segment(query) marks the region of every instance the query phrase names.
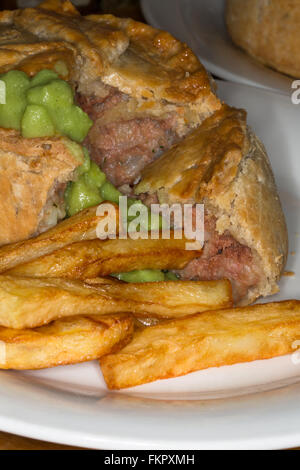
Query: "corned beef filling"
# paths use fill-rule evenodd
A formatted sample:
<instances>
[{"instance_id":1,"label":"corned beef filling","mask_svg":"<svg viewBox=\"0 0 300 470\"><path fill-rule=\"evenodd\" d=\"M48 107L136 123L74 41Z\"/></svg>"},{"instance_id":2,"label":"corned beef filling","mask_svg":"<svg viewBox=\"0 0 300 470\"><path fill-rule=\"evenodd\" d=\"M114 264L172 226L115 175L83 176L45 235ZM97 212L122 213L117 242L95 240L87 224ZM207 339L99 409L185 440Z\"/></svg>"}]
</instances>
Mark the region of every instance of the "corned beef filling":
<instances>
[{"instance_id":1,"label":"corned beef filling","mask_svg":"<svg viewBox=\"0 0 300 470\"><path fill-rule=\"evenodd\" d=\"M111 87L106 87L107 93L102 96L87 96L77 93L77 102L82 109L89 114L94 123L85 142L91 153L92 158L102 169L113 184L118 187L128 184L133 185L138 179L143 168L157 158L179 139L175 130L176 119L175 115L169 115L164 119L144 115L140 113L129 112L129 117L126 118L125 108L131 98Z\"/></svg>"},{"instance_id":2,"label":"corned beef filling","mask_svg":"<svg viewBox=\"0 0 300 470\"><path fill-rule=\"evenodd\" d=\"M215 230L216 223L215 218L206 214L204 224L205 231L203 251L201 257L194 259L182 270L178 272L182 279L203 280L215 280L227 278L231 281L233 290L233 296L236 303L246 295L250 288L256 286L260 279L259 269L255 262L254 257L250 248L238 242L228 231L220 234Z\"/></svg>"}]
</instances>

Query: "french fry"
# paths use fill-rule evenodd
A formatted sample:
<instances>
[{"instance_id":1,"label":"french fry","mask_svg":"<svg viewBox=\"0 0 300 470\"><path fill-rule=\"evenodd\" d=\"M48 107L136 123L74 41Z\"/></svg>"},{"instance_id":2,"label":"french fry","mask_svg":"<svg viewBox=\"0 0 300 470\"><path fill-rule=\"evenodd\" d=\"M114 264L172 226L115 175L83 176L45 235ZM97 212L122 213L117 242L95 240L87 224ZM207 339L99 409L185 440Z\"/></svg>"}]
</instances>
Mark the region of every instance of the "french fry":
<instances>
[{"instance_id":1,"label":"french fry","mask_svg":"<svg viewBox=\"0 0 300 470\"><path fill-rule=\"evenodd\" d=\"M108 355L102 358L100 362L105 381L110 389L120 389L134 386L157 380L180 376L195 371L208 368L270 358L287 354L293 351L293 344L295 340L300 339L300 301L293 300L276 303L262 304L245 307L207 312L179 319L168 321L143 329L137 330L131 343L117 353Z\"/></svg>"},{"instance_id":2,"label":"french fry","mask_svg":"<svg viewBox=\"0 0 300 470\"><path fill-rule=\"evenodd\" d=\"M124 239L94 240L75 243L25 264L17 266L8 272L8 274L35 277L57 277L75 279L81 279L94 278L98 276L106 276L112 273L125 272L147 268L156 269L181 269L190 261L201 254L201 250L195 251L185 250L186 239L175 239L171 234L171 239Z\"/></svg>"},{"instance_id":3,"label":"french fry","mask_svg":"<svg viewBox=\"0 0 300 470\"><path fill-rule=\"evenodd\" d=\"M230 282L226 281L217 281L217 284L213 287L212 282L208 282L206 285L201 282L201 289L208 287L207 292L211 289L211 294L213 294L213 289L216 296L214 301L216 305L220 305L216 308L225 308L233 305ZM155 314L149 315L144 313L139 316L138 313L135 319L135 324L137 327L150 326L154 325L165 319L163 316ZM103 284L113 284L117 285L121 283L113 278L94 278L92 279L86 279L85 282L92 285ZM214 309L213 304L213 299L211 295L210 301L208 298L206 306L204 310ZM175 315L172 312L172 315L177 316L178 317L187 315L184 313L176 312ZM134 288L135 290L139 287L136 284ZM130 285L127 286L130 288ZM204 297L202 300L204 301ZM149 285L150 288L150 282Z\"/></svg>"},{"instance_id":4,"label":"french fry","mask_svg":"<svg viewBox=\"0 0 300 470\"><path fill-rule=\"evenodd\" d=\"M118 312L131 313L139 317L148 317L167 318L185 315L217 307L221 308L232 304L231 287L229 281L174 281L133 284L118 282L104 284L101 279L98 284L90 284L78 281L56 278L25 278L0 275L0 325L17 329L38 327L56 319L75 315L112 314Z\"/></svg>"},{"instance_id":5,"label":"french fry","mask_svg":"<svg viewBox=\"0 0 300 470\"><path fill-rule=\"evenodd\" d=\"M231 307L233 304L231 284L229 280L221 280L217 281L175 281L159 282L137 283L125 283L117 284L115 283L105 286L106 291L114 296L119 294L124 299L133 300L141 306L137 309L132 311L137 317L141 318L167 319L181 317L191 314L203 311Z\"/></svg>"},{"instance_id":6,"label":"french fry","mask_svg":"<svg viewBox=\"0 0 300 470\"><path fill-rule=\"evenodd\" d=\"M0 273L4 272L20 264L27 263L42 256L47 255L72 243L85 240L89 240L97 238L96 231L97 226L102 217L96 215L97 206L86 209L75 215L61 222L53 228L45 232L34 238L0 247ZM114 205L116 214L116 228L118 231L118 212L119 210L117 205Z\"/></svg>"},{"instance_id":7,"label":"french fry","mask_svg":"<svg viewBox=\"0 0 300 470\"><path fill-rule=\"evenodd\" d=\"M135 317L135 327L138 328L146 327L158 324L161 320L151 317L143 317L141 318Z\"/></svg>"},{"instance_id":8,"label":"french fry","mask_svg":"<svg viewBox=\"0 0 300 470\"><path fill-rule=\"evenodd\" d=\"M132 317L121 314L107 317L103 316L84 317L78 316L55 321L46 326L33 329L18 330L0 327L0 369L17 369L21 370L32 369L38 369L93 360L113 351L117 348L125 345L132 338L134 321Z\"/></svg>"},{"instance_id":9,"label":"french fry","mask_svg":"<svg viewBox=\"0 0 300 470\"><path fill-rule=\"evenodd\" d=\"M112 284L116 284L119 285L120 283L121 282L117 279L113 277L98 277L90 279L85 279L84 282L90 285Z\"/></svg>"}]
</instances>

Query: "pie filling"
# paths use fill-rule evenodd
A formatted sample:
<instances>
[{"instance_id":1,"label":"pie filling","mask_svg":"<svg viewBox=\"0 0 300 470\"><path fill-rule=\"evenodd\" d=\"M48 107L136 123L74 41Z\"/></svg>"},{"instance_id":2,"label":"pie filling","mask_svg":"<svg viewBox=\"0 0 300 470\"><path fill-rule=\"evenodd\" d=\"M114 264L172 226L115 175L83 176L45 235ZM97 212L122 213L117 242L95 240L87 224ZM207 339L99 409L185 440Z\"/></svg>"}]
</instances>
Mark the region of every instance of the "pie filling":
<instances>
[{"instance_id":1,"label":"pie filling","mask_svg":"<svg viewBox=\"0 0 300 470\"><path fill-rule=\"evenodd\" d=\"M182 279L203 280L216 280L225 278L231 280L234 301L238 302L247 295L248 290L255 287L260 281L261 277L261 273L251 249L245 245L240 243L227 231L220 235L216 230L216 218L207 214L206 213L204 223L204 245L201 257L194 259L182 270L177 272Z\"/></svg>"},{"instance_id":2,"label":"pie filling","mask_svg":"<svg viewBox=\"0 0 300 470\"><path fill-rule=\"evenodd\" d=\"M132 187L139 179L143 168L157 158L180 139L176 132L176 116L170 114L162 119L128 111L132 109L131 102L132 98L112 87L103 85L100 94L87 96L77 92L77 101L79 105L89 116L93 120L94 124L85 141L85 145L89 148L92 158L102 169L108 178L113 184L121 189L126 186ZM216 231L216 218L206 214L205 219L205 242L201 257L194 259L182 270L175 272L181 279L192 280L215 280L227 278L232 282L233 296L236 303L246 296L249 289L254 287L260 282L261 276L257 263L250 248L240 243L228 232L220 234ZM158 200L155 196L144 194L139 197L147 205Z\"/></svg>"},{"instance_id":3,"label":"pie filling","mask_svg":"<svg viewBox=\"0 0 300 470\"><path fill-rule=\"evenodd\" d=\"M160 156L175 143L179 140L176 130L176 117L174 113L169 113L163 118L155 117L136 108L135 100L127 95L109 86L105 86L105 93L101 96L77 94L77 101L79 105L90 117L95 122L88 135L85 144L90 151L92 158L102 169L111 183L118 187L125 185L132 185L137 182L144 167Z\"/></svg>"},{"instance_id":4,"label":"pie filling","mask_svg":"<svg viewBox=\"0 0 300 470\"><path fill-rule=\"evenodd\" d=\"M59 222L64 219L66 215L64 195L67 183L62 183L56 182L53 186L50 192L45 206L41 215L41 219L38 226L36 235L46 231L55 226Z\"/></svg>"}]
</instances>

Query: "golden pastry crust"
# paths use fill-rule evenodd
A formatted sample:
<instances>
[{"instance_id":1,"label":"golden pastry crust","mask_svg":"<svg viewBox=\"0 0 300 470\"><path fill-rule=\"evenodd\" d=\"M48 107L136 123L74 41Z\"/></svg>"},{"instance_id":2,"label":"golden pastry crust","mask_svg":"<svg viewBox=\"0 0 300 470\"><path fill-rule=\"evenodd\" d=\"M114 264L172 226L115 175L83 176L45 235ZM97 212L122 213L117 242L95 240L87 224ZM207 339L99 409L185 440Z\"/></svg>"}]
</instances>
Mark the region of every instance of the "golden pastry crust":
<instances>
[{"instance_id":1,"label":"golden pastry crust","mask_svg":"<svg viewBox=\"0 0 300 470\"><path fill-rule=\"evenodd\" d=\"M202 65L188 47L167 33L130 19L121 19L108 15L92 15L88 17L81 17L69 1L50 0L42 3L39 7L0 13L0 73L16 67L32 74L45 67L54 67L58 61L65 61L74 84L82 93L101 93L104 84L114 87L136 99L139 105L157 114L166 114L166 104L182 118L179 127L189 124L193 128L207 116L220 107L220 102L211 89L211 79ZM12 32L13 36L9 37L8 31Z\"/></svg>"},{"instance_id":2,"label":"golden pastry crust","mask_svg":"<svg viewBox=\"0 0 300 470\"><path fill-rule=\"evenodd\" d=\"M270 1L260 0L227 0L226 7L226 21L229 33L234 43L246 51L257 60L279 71L295 77L300 77L300 13L298 0L274 0Z\"/></svg>"},{"instance_id":3,"label":"golden pastry crust","mask_svg":"<svg viewBox=\"0 0 300 470\"><path fill-rule=\"evenodd\" d=\"M0 128L0 217L1 223L0 245L16 242L34 236L44 215L44 209L48 199L57 185L62 184L72 179L74 170L83 163L73 155L67 145L68 139L62 138L46 138L24 139L17 131Z\"/></svg>"},{"instance_id":4,"label":"golden pastry crust","mask_svg":"<svg viewBox=\"0 0 300 470\"><path fill-rule=\"evenodd\" d=\"M170 33L157 30L150 26L130 19L117 18L111 15L91 15L87 17L104 28L112 27L123 31L129 40L128 47L110 67L109 71L105 74L104 81L109 84L118 87L125 92L130 88L130 94L134 94L139 98L151 98L153 94L158 99L165 99L172 102L196 104L197 100L211 94L210 82L209 77L205 69L188 46L175 39ZM211 96L212 100L216 97Z\"/></svg>"},{"instance_id":5,"label":"golden pastry crust","mask_svg":"<svg viewBox=\"0 0 300 470\"><path fill-rule=\"evenodd\" d=\"M180 202L190 203L195 201L199 201L209 194L222 193L235 177L242 154L243 150L247 150L247 142L244 137L246 126L246 112L242 110L237 110L224 105L222 109L204 121L200 127L191 133L183 140L174 146L161 157L145 168L142 173L142 178L135 191L137 194L149 192L157 192L160 201L169 203Z\"/></svg>"},{"instance_id":6,"label":"golden pastry crust","mask_svg":"<svg viewBox=\"0 0 300 470\"><path fill-rule=\"evenodd\" d=\"M259 284L255 289L250 289L244 303L249 303L261 295L268 295L278 290L277 283L286 261L288 246L287 232L285 221L269 161L263 146L246 125L246 112L223 105L223 109L217 112L183 140L146 168L142 173L142 178L135 190L136 194L147 193L156 193L161 203L204 203L206 210L217 218L216 229L221 234L228 230L235 239L242 244L248 246L257 257L256 261L261 267L263 275Z\"/></svg>"}]
</instances>

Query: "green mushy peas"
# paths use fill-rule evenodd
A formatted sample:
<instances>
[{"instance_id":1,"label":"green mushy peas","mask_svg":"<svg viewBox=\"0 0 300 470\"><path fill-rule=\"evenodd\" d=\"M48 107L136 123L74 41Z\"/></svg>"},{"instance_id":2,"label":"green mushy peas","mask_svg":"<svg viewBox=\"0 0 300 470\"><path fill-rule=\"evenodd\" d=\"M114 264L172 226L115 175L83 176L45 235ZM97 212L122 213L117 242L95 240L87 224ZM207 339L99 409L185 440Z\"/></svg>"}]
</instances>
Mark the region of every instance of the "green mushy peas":
<instances>
[{"instance_id":1,"label":"green mushy peas","mask_svg":"<svg viewBox=\"0 0 300 470\"><path fill-rule=\"evenodd\" d=\"M109 181L106 181L103 185L101 189L101 195L104 200L106 200L119 204L119 197L122 196L122 193L115 188Z\"/></svg>"},{"instance_id":2,"label":"green mushy peas","mask_svg":"<svg viewBox=\"0 0 300 470\"><path fill-rule=\"evenodd\" d=\"M17 130L21 130L21 121L27 105L27 100L26 93L30 86L30 79L24 72L13 70L1 75L0 78L5 85L5 104L0 104L0 127L7 128L12 128Z\"/></svg>"},{"instance_id":3,"label":"green mushy peas","mask_svg":"<svg viewBox=\"0 0 300 470\"><path fill-rule=\"evenodd\" d=\"M148 282L153 282L164 281L165 277L164 273L160 270L157 270L145 269L143 270L137 270L125 273L118 273L113 275L113 277L115 277L120 280L127 282L135 283Z\"/></svg>"},{"instance_id":4,"label":"green mushy peas","mask_svg":"<svg viewBox=\"0 0 300 470\"><path fill-rule=\"evenodd\" d=\"M66 136L77 142L82 142L86 136L93 123L87 114L79 107L74 104L74 94L70 85L65 81L60 79L58 75L55 71L45 69L40 71L32 79L23 71L13 70L1 75L0 79L5 85L5 103L0 105L0 127L20 130L22 135L27 138L51 136L56 134Z\"/></svg>"},{"instance_id":5,"label":"green mushy peas","mask_svg":"<svg viewBox=\"0 0 300 470\"><path fill-rule=\"evenodd\" d=\"M112 274L112 276L122 281L132 283L152 282L171 281L177 281L178 279L176 275L170 271L164 272L160 270L154 269L144 269L142 270L137 270L125 273L118 273Z\"/></svg>"},{"instance_id":6,"label":"green mushy peas","mask_svg":"<svg viewBox=\"0 0 300 470\"><path fill-rule=\"evenodd\" d=\"M69 183L69 184L65 192L65 196L67 215L70 216L74 215L79 212L88 207L94 206L99 204L103 201L96 187L88 183L85 177L86 174L82 174L79 178L75 183Z\"/></svg>"},{"instance_id":7,"label":"green mushy peas","mask_svg":"<svg viewBox=\"0 0 300 470\"><path fill-rule=\"evenodd\" d=\"M27 105L21 121L21 132L24 138L46 137L55 136L55 127L51 118L46 108L42 106L38 105Z\"/></svg>"},{"instance_id":8,"label":"green mushy peas","mask_svg":"<svg viewBox=\"0 0 300 470\"><path fill-rule=\"evenodd\" d=\"M90 159L87 149L83 147L84 161L82 165L77 170L78 180L69 183L65 192L65 197L66 211L68 216L74 215L84 209L101 203L103 199L101 195L101 188L106 179L105 175L96 164L92 161Z\"/></svg>"}]
</instances>

